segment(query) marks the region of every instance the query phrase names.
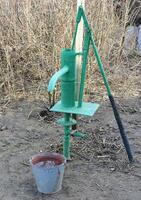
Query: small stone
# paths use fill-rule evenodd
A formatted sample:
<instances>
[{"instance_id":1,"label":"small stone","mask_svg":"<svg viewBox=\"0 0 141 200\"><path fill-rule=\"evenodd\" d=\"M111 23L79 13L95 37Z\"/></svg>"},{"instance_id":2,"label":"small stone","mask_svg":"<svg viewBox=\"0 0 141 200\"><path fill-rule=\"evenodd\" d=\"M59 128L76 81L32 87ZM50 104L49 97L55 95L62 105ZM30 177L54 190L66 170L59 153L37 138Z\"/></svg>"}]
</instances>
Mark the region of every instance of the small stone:
<instances>
[{"instance_id":1,"label":"small stone","mask_svg":"<svg viewBox=\"0 0 141 200\"><path fill-rule=\"evenodd\" d=\"M113 171L111 172L115 171L115 169L113 166L111 169L110 167L110 171Z\"/></svg>"},{"instance_id":2,"label":"small stone","mask_svg":"<svg viewBox=\"0 0 141 200\"><path fill-rule=\"evenodd\" d=\"M4 125L0 126L0 131L3 131L8 129L6 125L2 126Z\"/></svg>"}]
</instances>

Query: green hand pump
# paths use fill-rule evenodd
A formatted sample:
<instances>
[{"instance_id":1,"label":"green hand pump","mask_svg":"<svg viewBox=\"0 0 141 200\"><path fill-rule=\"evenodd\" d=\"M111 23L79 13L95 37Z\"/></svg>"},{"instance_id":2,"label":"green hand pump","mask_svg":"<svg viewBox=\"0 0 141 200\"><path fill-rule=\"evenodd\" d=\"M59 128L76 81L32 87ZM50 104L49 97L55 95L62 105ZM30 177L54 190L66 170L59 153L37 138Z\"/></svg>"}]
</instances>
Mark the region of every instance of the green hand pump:
<instances>
[{"instance_id":1,"label":"green hand pump","mask_svg":"<svg viewBox=\"0 0 141 200\"><path fill-rule=\"evenodd\" d=\"M103 78L104 83L107 90L108 96L112 106L115 118L117 122L120 132L128 157L129 161L131 162L133 161L133 157L127 136L125 133L123 125L120 117L113 97L111 93L110 87L107 80L102 62L97 49L91 29L84 11L82 6L79 6L78 13L77 13L75 30L72 44L72 48L68 49L63 49L61 53L61 69L53 75L49 83L48 87L48 91L51 92L54 90L57 80L61 78L61 101L57 102L51 109L51 111L64 113L64 118L58 120L58 123L64 127L64 132L65 132L64 136L63 153L66 159L70 159L70 145L71 127L78 122L72 118L72 114L92 116L96 112L100 105L96 103L86 102L83 101L84 88L86 76L86 70L90 45L91 43L99 68L100 72ZM82 18L83 19L85 30L85 35L83 47L83 52L75 52L75 45L78 27L79 24ZM75 83L76 79L75 68L76 68L75 64L76 56L82 56L83 61L82 62L82 67L80 84L78 101L75 101L75 89L76 85Z\"/></svg>"}]
</instances>

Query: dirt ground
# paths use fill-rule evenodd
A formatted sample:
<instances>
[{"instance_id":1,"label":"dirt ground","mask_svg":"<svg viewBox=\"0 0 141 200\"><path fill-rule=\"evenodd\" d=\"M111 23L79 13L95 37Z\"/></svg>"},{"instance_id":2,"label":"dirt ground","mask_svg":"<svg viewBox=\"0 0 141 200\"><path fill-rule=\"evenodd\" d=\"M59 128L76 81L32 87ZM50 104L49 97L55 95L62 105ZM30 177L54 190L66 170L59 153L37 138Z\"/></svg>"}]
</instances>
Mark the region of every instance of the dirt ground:
<instances>
[{"instance_id":1,"label":"dirt ground","mask_svg":"<svg viewBox=\"0 0 141 200\"><path fill-rule=\"evenodd\" d=\"M61 117L57 114L47 113L46 120L39 116L40 111L44 109L44 102L28 102L24 100L8 104L5 107L1 108L0 119L0 173L0 200L42 200L46 199L63 200L92 200L96 199L101 200L141 200L141 141L140 137L141 129L141 98L132 98L134 99L122 100L118 99L117 104L124 123L125 129L130 139L130 141L134 154L135 164L129 165L119 134L119 132L113 116L112 110L108 101L102 104L101 107L94 117L89 118L85 117L79 117L79 129L87 134L87 138L82 140L78 139L72 139L72 160L66 166L62 190L56 194L50 195L45 195L41 194L37 191L35 183L29 163L30 157L40 151L61 151L63 134L63 129L56 124L56 118Z\"/></svg>"}]
</instances>

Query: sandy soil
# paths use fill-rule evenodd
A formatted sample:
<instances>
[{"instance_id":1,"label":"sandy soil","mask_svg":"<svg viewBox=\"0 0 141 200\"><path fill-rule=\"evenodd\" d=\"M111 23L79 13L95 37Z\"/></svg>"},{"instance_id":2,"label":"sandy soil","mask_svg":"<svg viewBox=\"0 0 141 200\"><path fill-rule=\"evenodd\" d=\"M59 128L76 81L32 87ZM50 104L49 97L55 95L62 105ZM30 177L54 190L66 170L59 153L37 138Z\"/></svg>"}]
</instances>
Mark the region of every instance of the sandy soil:
<instances>
[{"instance_id":1,"label":"sandy soil","mask_svg":"<svg viewBox=\"0 0 141 200\"><path fill-rule=\"evenodd\" d=\"M141 141L140 137L141 129L141 98L136 98L128 100L122 100L117 102L124 124L127 133L134 152L135 163L131 165L128 164L127 157L120 138L118 129L114 119L112 111L109 102L104 103L94 117L90 118L84 117L79 118L79 126L82 131L87 133L88 137L84 140L72 139L72 161L67 164L64 177L62 190L56 194L50 195L45 195L38 193L32 173L29 164L30 157L40 151L60 151L61 147L61 143L63 136L63 130L55 122L59 115L50 113L47 113L47 116L45 120L39 116L40 111L44 109L43 102L35 102L31 103L24 100L8 104L5 108L1 109L0 120L0 183L0 200L42 200L46 199L63 200L92 200L96 199L101 200L141 200Z\"/></svg>"}]
</instances>

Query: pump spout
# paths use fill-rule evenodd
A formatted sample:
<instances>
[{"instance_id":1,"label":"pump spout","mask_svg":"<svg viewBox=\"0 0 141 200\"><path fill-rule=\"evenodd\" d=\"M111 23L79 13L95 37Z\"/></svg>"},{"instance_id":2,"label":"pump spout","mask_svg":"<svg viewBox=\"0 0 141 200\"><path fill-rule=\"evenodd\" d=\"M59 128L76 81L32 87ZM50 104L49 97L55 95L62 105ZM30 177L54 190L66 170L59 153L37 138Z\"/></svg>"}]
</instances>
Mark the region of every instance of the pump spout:
<instances>
[{"instance_id":1,"label":"pump spout","mask_svg":"<svg viewBox=\"0 0 141 200\"><path fill-rule=\"evenodd\" d=\"M66 66L65 66L62 68L57 72L53 75L49 82L48 88L48 92L52 92L55 88L56 83L59 78L61 78L61 76L62 76L69 71L69 68Z\"/></svg>"}]
</instances>

